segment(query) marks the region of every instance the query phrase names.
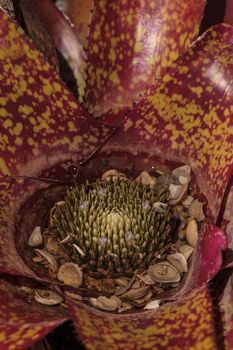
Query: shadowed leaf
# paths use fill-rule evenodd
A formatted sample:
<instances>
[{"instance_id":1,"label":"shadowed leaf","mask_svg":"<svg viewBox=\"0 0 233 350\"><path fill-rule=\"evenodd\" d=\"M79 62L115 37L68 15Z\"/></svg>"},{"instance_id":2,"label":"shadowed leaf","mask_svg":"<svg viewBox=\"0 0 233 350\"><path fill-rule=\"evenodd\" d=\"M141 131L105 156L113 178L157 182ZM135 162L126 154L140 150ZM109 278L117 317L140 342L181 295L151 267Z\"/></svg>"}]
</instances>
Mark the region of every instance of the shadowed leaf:
<instances>
[{"instance_id":1,"label":"shadowed leaf","mask_svg":"<svg viewBox=\"0 0 233 350\"><path fill-rule=\"evenodd\" d=\"M1 20L0 25L0 56L1 60L0 69L1 86L0 95L0 113L1 121L0 130L1 136L0 173L4 174L17 175L39 173L41 169L45 169L69 159L73 159L76 163L88 157L109 135L109 129L84 112L65 85L39 52L34 47L20 28L9 21L6 14L0 11Z\"/></svg>"},{"instance_id":2,"label":"shadowed leaf","mask_svg":"<svg viewBox=\"0 0 233 350\"><path fill-rule=\"evenodd\" d=\"M31 300L18 289L15 283L13 283L1 276L0 287L0 334L1 350L17 349L18 350L27 348L50 332L55 328L67 320L66 311L60 307L50 307L42 306L36 302Z\"/></svg>"},{"instance_id":3,"label":"shadowed leaf","mask_svg":"<svg viewBox=\"0 0 233 350\"><path fill-rule=\"evenodd\" d=\"M82 45L79 41L68 21L61 12L57 10L57 9L51 0L21 0L21 6L28 29L33 39L39 46L42 52L45 53L48 58L50 58L51 50L46 53L48 45L52 48L54 46L57 48L68 62L73 71L75 77L77 81L80 102L84 94L85 82L86 75L85 70L86 65L85 60L86 56Z\"/></svg>"},{"instance_id":4,"label":"shadowed leaf","mask_svg":"<svg viewBox=\"0 0 233 350\"><path fill-rule=\"evenodd\" d=\"M91 308L84 304L69 299L69 306L72 317L78 333L88 350L100 350L104 348L111 348L112 350L135 349L142 350L154 348L170 350L177 348L187 349L199 349L212 350L217 349L215 338L215 332L213 322L213 315L211 299L207 288L192 293L187 297L182 300L162 306L160 309L156 310L147 311L140 313L122 316L122 315L107 314L101 311Z\"/></svg>"}]
</instances>

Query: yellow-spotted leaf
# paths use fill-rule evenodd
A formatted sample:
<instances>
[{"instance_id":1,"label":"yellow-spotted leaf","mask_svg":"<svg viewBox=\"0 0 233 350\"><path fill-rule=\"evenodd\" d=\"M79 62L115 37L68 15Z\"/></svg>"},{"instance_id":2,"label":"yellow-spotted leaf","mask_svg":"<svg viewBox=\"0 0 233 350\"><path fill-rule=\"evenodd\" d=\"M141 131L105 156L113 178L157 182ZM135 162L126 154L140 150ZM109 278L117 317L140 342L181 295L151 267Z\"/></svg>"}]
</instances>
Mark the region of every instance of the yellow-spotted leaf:
<instances>
[{"instance_id":1,"label":"yellow-spotted leaf","mask_svg":"<svg viewBox=\"0 0 233 350\"><path fill-rule=\"evenodd\" d=\"M191 293L188 297L173 303L166 304L155 310L146 311L135 314L121 315L107 314L92 308L82 303L69 299L69 306L73 321L77 331L88 350L100 350L104 349L121 350L143 350L150 349L169 350L182 349L187 350L191 349L196 350L214 350L218 348L216 342L212 304L208 289L204 289Z\"/></svg>"},{"instance_id":2,"label":"yellow-spotted leaf","mask_svg":"<svg viewBox=\"0 0 233 350\"><path fill-rule=\"evenodd\" d=\"M232 77L233 69L233 28L225 23L212 28L199 38L183 56L178 59L172 67L157 84L150 88L147 94L141 101L130 113L125 120L121 129L112 140L112 145L106 145L106 149L113 149L120 148L134 155L144 152L149 158L156 155L164 159L179 163L190 164L201 194L207 199L208 203L209 218L216 220L218 215L226 187L232 172L232 162L233 156L232 145L233 83Z\"/></svg>"},{"instance_id":3,"label":"yellow-spotted leaf","mask_svg":"<svg viewBox=\"0 0 233 350\"><path fill-rule=\"evenodd\" d=\"M108 137L109 129L84 112L69 90L49 64L37 50L21 29L8 19L6 14L0 9L0 78L1 82L0 93L0 173L4 175L20 175L24 174L28 176L37 173L42 169L48 168L71 158L77 163L90 155Z\"/></svg>"},{"instance_id":4,"label":"yellow-spotted leaf","mask_svg":"<svg viewBox=\"0 0 233 350\"><path fill-rule=\"evenodd\" d=\"M26 349L50 332L55 328L66 321L68 318L65 309L59 306L50 306L42 305L34 301L33 292L33 288L31 294L24 293L22 285L18 285L10 279L6 279L2 274L0 277L0 343L1 350L17 350Z\"/></svg>"},{"instance_id":5,"label":"yellow-spotted leaf","mask_svg":"<svg viewBox=\"0 0 233 350\"><path fill-rule=\"evenodd\" d=\"M139 94L144 93L147 87L162 75L171 64L186 48L192 41L198 32L205 1L201 0L195 1L165 0L126 1L120 0L114 1L101 0L96 1L90 29L88 56L87 87L85 97L85 104L94 115L99 117L104 114L120 114L132 106L132 102L139 99ZM116 117L108 115L108 119L113 121Z\"/></svg>"}]
</instances>

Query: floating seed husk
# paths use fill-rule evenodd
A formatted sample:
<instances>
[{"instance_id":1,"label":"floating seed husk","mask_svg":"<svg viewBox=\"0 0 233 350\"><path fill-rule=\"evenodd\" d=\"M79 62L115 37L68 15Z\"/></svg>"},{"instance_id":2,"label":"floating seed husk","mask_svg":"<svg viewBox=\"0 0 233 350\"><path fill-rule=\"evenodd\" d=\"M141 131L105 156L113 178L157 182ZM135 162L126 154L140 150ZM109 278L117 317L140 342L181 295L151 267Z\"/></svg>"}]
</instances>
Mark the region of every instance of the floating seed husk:
<instances>
[{"instance_id":1,"label":"floating seed husk","mask_svg":"<svg viewBox=\"0 0 233 350\"><path fill-rule=\"evenodd\" d=\"M36 289L35 292L35 300L40 303L46 305L57 305L61 303L62 303L63 299L64 298L55 292L50 290L42 290Z\"/></svg>"},{"instance_id":2,"label":"floating seed husk","mask_svg":"<svg viewBox=\"0 0 233 350\"><path fill-rule=\"evenodd\" d=\"M105 296L101 296L97 298L91 298L90 301L92 305L98 308L103 309L109 311L114 311L121 307L121 301L118 297L114 296L112 296L109 298L108 298Z\"/></svg>"},{"instance_id":3,"label":"floating seed husk","mask_svg":"<svg viewBox=\"0 0 233 350\"><path fill-rule=\"evenodd\" d=\"M204 220L205 216L203 212L203 203L199 202L196 198L190 205L188 210L189 212L190 217L193 217L198 220L196 221L200 221Z\"/></svg>"},{"instance_id":4,"label":"floating seed husk","mask_svg":"<svg viewBox=\"0 0 233 350\"><path fill-rule=\"evenodd\" d=\"M150 175L147 171L143 171L143 173L142 171L138 177L137 177L135 181L140 183L144 185L148 185L152 187L155 187L156 185L156 178Z\"/></svg>"},{"instance_id":5,"label":"floating seed husk","mask_svg":"<svg viewBox=\"0 0 233 350\"><path fill-rule=\"evenodd\" d=\"M188 268L187 261L184 256L180 253L174 253L176 254L171 254L167 255L167 259L180 273L187 272Z\"/></svg>"},{"instance_id":6,"label":"floating seed husk","mask_svg":"<svg viewBox=\"0 0 233 350\"><path fill-rule=\"evenodd\" d=\"M54 256L49 252L45 249L35 249L35 251L39 258L41 258L45 260L47 264L48 263L54 270L56 270L58 269L58 265L56 260Z\"/></svg>"},{"instance_id":7,"label":"floating seed husk","mask_svg":"<svg viewBox=\"0 0 233 350\"><path fill-rule=\"evenodd\" d=\"M178 167L172 171L172 174L179 178L180 176L185 177L190 181L191 171L191 169L189 165L184 165L179 167Z\"/></svg>"},{"instance_id":8,"label":"floating seed husk","mask_svg":"<svg viewBox=\"0 0 233 350\"><path fill-rule=\"evenodd\" d=\"M119 296L124 293L129 289L131 288L133 283L134 283L135 279L136 276L134 275L129 281L126 285L121 287L117 290L116 295Z\"/></svg>"},{"instance_id":9,"label":"floating seed husk","mask_svg":"<svg viewBox=\"0 0 233 350\"><path fill-rule=\"evenodd\" d=\"M194 250L194 248L193 247L187 244L182 244L184 245L181 245L178 249L181 254L186 258L187 261L193 252Z\"/></svg>"},{"instance_id":10,"label":"floating seed husk","mask_svg":"<svg viewBox=\"0 0 233 350\"><path fill-rule=\"evenodd\" d=\"M36 247L42 244L43 243L43 239L41 231L41 227L40 226L36 226L32 232L29 238L28 245L31 247Z\"/></svg>"},{"instance_id":11,"label":"floating seed husk","mask_svg":"<svg viewBox=\"0 0 233 350\"><path fill-rule=\"evenodd\" d=\"M123 294L120 297L120 298L130 300L134 300L139 299L145 296L150 289L150 286L146 286L136 289L131 289L127 291Z\"/></svg>"},{"instance_id":12,"label":"floating seed husk","mask_svg":"<svg viewBox=\"0 0 233 350\"><path fill-rule=\"evenodd\" d=\"M100 273L104 275L131 273L138 268L144 268L150 264L154 257L168 247L171 229L170 220L171 214L169 205L162 213L157 213L153 206L155 202L168 203L169 191L158 191L147 185L133 181L123 180L119 176L118 180L98 181L92 184L78 185L68 191L65 200L65 205L57 206L52 220L53 224L50 228L51 235L56 236L61 240L65 239L69 233L71 241L63 245L67 253L72 256L73 261L91 271Z\"/></svg>"},{"instance_id":13,"label":"floating seed husk","mask_svg":"<svg viewBox=\"0 0 233 350\"><path fill-rule=\"evenodd\" d=\"M170 283L179 282L181 278L179 273L177 269L172 265L168 262L164 261L150 266L148 270L149 275L152 279L153 280L160 283Z\"/></svg>"},{"instance_id":14,"label":"floating seed husk","mask_svg":"<svg viewBox=\"0 0 233 350\"><path fill-rule=\"evenodd\" d=\"M159 308L160 304L160 301L158 300L153 300L149 302L148 302L144 308L146 310L156 309Z\"/></svg>"},{"instance_id":15,"label":"floating seed husk","mask_svg":"<svg viewBox=\"0 0 233 350\"><path fill-rule=\"evenodd\" d=\"M186 231L186 239L189 244L193 247L195 247L197 243L198 239L198 230L197 221L194 219L190 219L190 221L188 223Z\"/></svg>"},{"instance_id":16,"label":"floating seed husk","mask_svg":"<svg viewBox=\"0 0 233 350\"><path fill-rule=\"evenodd\" d=\"M117 181L119 179L125 181L127 180L127 178L125 174L121 172L120 172L116 169L112 169L108 170L102 174L101 180L104 181Z\"/></svg>"},{"instance_id":17,"label":"floating seed husk","mask_svg":"<svg viewBox=\"0 0 233 350\"><path fill-rule=\"evenodd\" d=\"M123 287L124 287L128 284L129 280L128 278L120 277L113 280L115 281L115 282L118 286Z\"/></svg>"},{"instance_id":18,"label":"floating seed husk","mask_svg":"<svg viewBox=\"0 0 233 350\"><path fill-rule=\"evenodd\" d=\"M59 243L55 237L47 237L47 239L45 241L45 246L48 252L49 251L50 253L57 254L58 254L60 249L59 244Z\"/></svg>"},{"instance_id":19,"label":"floating seed husk","mask_svg":"<svg viewBox=\"0 0 233 350\"><path fill-rule=\"evenodd\" d=\"M57 275L57 279L67 285L70 286L77 288L81 286L82 282L82 272L80 268L77 264L71 262L67 262L67 263L62 264L59 269Z\"/></svg>"},{"instance_id":20,"label":"floating seed husk","mask_svg":"<svg viewBox=\"0 0 233 350\"><path fill-rule=\"evenodd\" d=\"M147 285L151 285L155 284L155 281L153 280L152 279L149 275L147 271L143 272L145 273L139 274L137 276L142 282L143 280L143 283Z\"/></svg>"}]
</instances>

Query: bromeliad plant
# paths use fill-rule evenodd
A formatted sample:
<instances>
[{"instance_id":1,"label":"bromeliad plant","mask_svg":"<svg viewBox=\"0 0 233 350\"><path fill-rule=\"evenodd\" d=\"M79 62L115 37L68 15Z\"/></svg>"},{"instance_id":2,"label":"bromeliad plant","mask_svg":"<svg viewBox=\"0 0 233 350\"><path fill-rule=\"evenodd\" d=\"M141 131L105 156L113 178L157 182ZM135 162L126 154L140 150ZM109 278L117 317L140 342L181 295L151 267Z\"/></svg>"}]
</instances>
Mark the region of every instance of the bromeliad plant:
<instances>
[{"instance_id":1,"label":"bromeliad plant","mask_svg":"<svg viewBox=\"0 0 233 350\"><path fill-rule=\"evenodd\" d=\"M124 2L110 2L100 1L97 5L89 35L90 52L88 56L87 92L84 97L86 106L97 116L104 115L110 121L113 114L118 118L155 75L158 79L140 101L115 129L89 115L75 99L57 74L18 26L12 22L4 12L0 9L0 58L1 94L0 98L1 134L0 168L2 176L0 184L0 221L1 225L0 264L1 277L0 290L1 329L0 336L2 349L25 349L68 319L72 319L78 333L88 349L146 349L150 348L171 349L175 347L203 349L217 349L217 342L214 324L214 313L208 283L219 270L222 263L221 251L226 248L226 239L222 231L209 222L216 222L226 187L232 171L232 122L230 117L232 112L232 26L219 25L211 29L201 37L180 57L172 63L190 42L201 16L203 4L200 0L193 5L177 1L180 11L179 15L174 11L176 2L166 1L154 9L154 2L145 1L130 9ZM116 168L129 174L145 169L173 167L181 163L190 165L194 174L199 195L205 198L209 221L205 222L195 251L191 268L183 287L168 303L158 309L123 315L105 313L76 300L70 295L64 295L68 309L57 306L42 306L25 296L25 286L28 282L31 287L52 285L48 277L32 269L30 252L26 243L33 228L47 218L49 208L64 192L63 185L73 183L76 178L94 180L106 169ZM52 27L47 30L54 35L55 43L60 44L56 30L57 24L68 25L57 11ZM79 73L73 67L80 64L67 48L65 52L77 77ZM231 347L231 339L227 332L225 343ZM125 22L121 24L119 13L125 13ZM51 3L40 1L50 9L54 9ZM64 40L61 46L70 44L75 43ZM99 37L107 39L102 45ZM156 25L156 18L160 19L160 26ZM83 91L79 84L80 99ZM124 28L120 34L116 28ZM176 30L174 36L172 31L173 25ZM96 61L96 54L102 59Z\"/></svg>"}]
</instances>

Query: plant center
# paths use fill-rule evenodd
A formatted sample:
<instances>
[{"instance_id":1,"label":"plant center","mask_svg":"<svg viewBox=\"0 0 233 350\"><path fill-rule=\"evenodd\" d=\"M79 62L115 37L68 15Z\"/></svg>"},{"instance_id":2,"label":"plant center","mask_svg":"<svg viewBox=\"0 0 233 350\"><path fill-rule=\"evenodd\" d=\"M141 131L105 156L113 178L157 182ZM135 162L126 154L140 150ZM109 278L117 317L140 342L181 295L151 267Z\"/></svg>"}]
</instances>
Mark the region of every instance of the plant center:
<instances>
[{"instance_id":1,"label":"plant center","mask_svg":"<svg viewBox=\"0 0 233 350\"><path fill-rule=\"evenodd\" d=\"M148 267L158 255L162 255L169 247L171 242L171 210L168 203L169 193L165 190L159 190L155 187L131 180L127 180L119 178L78 185L68 191L63 202L55 206L49 228L50 234L57 238L62 244L64 250L73 262L77 263L85 270L103 275L109 275L131 273L137 269L143 269Z\"/></svg>"}]
</instances>

